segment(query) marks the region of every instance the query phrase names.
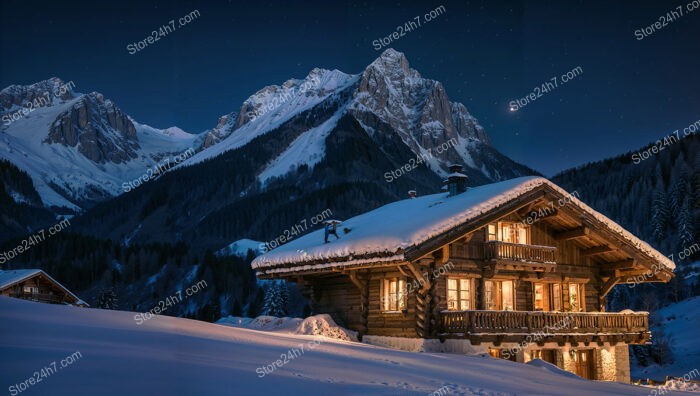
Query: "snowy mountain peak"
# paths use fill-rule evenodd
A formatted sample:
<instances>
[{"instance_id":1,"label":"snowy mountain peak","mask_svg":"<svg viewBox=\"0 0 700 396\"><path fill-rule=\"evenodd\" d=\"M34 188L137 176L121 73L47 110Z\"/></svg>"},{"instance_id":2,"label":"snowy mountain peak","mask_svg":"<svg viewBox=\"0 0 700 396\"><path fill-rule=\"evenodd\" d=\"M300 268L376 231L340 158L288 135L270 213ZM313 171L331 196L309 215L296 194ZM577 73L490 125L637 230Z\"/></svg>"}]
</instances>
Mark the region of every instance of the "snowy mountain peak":
<instances>
[{"instance_id":1,"label":"snowy mountain peak","mask_svg":"<svg viewBox=\"0 0 700 396\"><path fill-rule=\"evenodd\" d=\"M50 77L52 78L27 85L11 85L5 88L0 91L0 113L11 113L21 109L22 106L39 107L43 107L52 106L79 96L79 95L72 90L75 86L72 81L67 83L63 80L57 77Z\"/></svg>"},{"instance_id":2,"label":"snowy mountain peak","mask_svg":"<svg viewBox=\"0 0 700 396\"><path fill-rule=\"evenodd\" d=\"M404 54L393 49L389 48L383 52L380 56L369 65L366 69L373 69L381 71L385 71L391 74L401 74L408 75L412 77L421 78L420 74L415 70L410 68L408 60Z\"/></svg>"},{"instance_id":3,"label":"snowy mountain peak","mask_svg":"<svg viewBox=\"0 0 700 396\"><path fill-rule=\"evenodd\" d=\"M13 85L0 91L0 115L4 118L0 128L0 158L5 158L29 174L45 205L66 207L78 211L94 203L124 192L122 184L140 176L157 162L170 155L177 155L190 148L198 148L198 138L172 126L165 131L138 124L125 113L112 101L99 92L80 94L73 91L74 84L54 77L27 86Z\"/></svg>"},{"instance_id":4,"label":"snowy mountain peak","mask_svg":"<svg viewBox=\"0 0 700 396\"><path fill-rule=\"evenodd\" d=\"M211 150L193 158L190 162L197 162L205 158L210 158L230 149L235 149L288 120L293 116L309 109L325 100L331 95L354 83L360 76L347 74L337 70L328 70L314 67L304 79L290 79L279 85L270 85L265 87L249 97L243 102L239 110L220 117L216 127L208 131L205 136L203 148L208 149L215 145L220 145L215 149Z\"/></svg>"},{"instance_id":5,"label":"snowy mountain peak","mask_svg":"<svg viewBox=\"0 0 700 396\"><path fill-rule=\"evenodd\" d=\"M490 147L490 141L483 128L461 103L450 101L445 88L440 82L422 77L419 72L411 68L407 56L393 49L387 49L358 75L347 74L340 71L313 68L304 79L290 79L279 85L266 86L245 100L238 112L221 117L216 127L207 132L203 151L188 162L193 164L247 144L257 137L272 131L305 112L306 122L293 128L296 139L261 169L257 176L264 185L271 177L282 177L289 172L302 166L313 167L325 157L325 140L336 127L339 120L348 114L356 119L371 137L382 140L396 134L415 155L428 159L429 167L440 176L448 175L447 164L456 162L471 168L470 176L481 175L474 180L489 181L502 180L506 175L519 176L532 173L515 165L512 172L504 161L495 160L503 156Z\"/></svg>"}]
</instances>

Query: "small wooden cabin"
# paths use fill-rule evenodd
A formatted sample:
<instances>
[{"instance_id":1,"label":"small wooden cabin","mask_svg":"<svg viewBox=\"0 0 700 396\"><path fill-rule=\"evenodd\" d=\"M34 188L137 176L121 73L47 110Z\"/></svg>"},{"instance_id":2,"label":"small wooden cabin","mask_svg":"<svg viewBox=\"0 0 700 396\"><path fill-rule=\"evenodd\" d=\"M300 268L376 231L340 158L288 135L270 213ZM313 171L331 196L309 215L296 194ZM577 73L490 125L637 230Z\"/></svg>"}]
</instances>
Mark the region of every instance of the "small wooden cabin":
<instances>
[{"instance_id":1,"label":"small wooden cabin","mask_svg":"<svg viewBox=\"0 0 700 396\"><path fill-rule=\"evenodd\" d=\"M65 304L85 307L89 306L74 294L42 270L38 269L19 269L15 270L0 271L0 295L45 303L56 304Z\"/></svg>"},{"instance_id":2,"label":"small wooden cabin","mask_svg":"<svg viewBox=\"0 0 700 396\"><path fill-rule=\"evenodd\" d=\"M259 278L280 278L295 282L310 299L316 312L328 313L340 324L358 332L363 341L383 345L401 345L397 337L413 339L443 350L489 353L493 356L524 362L539 358L586 378L628 382L630 375L628 345L646 343L651 339L647 312L605 312L606 295L617 284L635 282L667 282L673 275L674 263L647 244L579 200L576 192L570 194L544 178L527 177L466 189L466 177L453 168L447 179L448 192L402 200L349 219L339 226L340 240L324 243L322 231L315 231L256 258L252 264Z\"/></svg>"}]
</instances>

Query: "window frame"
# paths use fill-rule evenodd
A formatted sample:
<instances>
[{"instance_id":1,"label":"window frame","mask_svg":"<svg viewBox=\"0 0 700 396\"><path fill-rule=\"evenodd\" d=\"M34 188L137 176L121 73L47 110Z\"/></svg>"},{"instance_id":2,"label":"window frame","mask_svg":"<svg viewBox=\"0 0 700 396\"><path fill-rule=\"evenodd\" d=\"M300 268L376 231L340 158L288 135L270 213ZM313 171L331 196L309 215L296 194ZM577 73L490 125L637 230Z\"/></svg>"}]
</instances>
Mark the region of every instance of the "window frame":
<instances>
[{"instance_id":1,"label":"window frame","mask_svg":"<svg viewBox=\"0 0 700 396\"><path fill-rule=\"evenodd\" d=\"M586 312L585 301L585 284L572 282L567 284L569 291L569 310L572 312ZM572 292L571 294L572 286L576 291L577 301L576 310L574 310L574 305L572 302Z\"/></svg>"},{"instance_id":2,"label":"window frame","mask_svg":"<svg viewBox=\"0 0 700 396\"><path fill-rule=\"evenodd\" d=\"M445 285L446 293L446 298L447 310L454 311L475 310L475 303L474 278L459 276L447 276ZM457 308L450 308L450 291L456 291L457 295ZM466 300L462 298L462 294L464 291L462 288L462 281L466 281L468 287ZM450 281L456 281L457 287L456 289L450 288ZM464 308L462 306L462 301L466 301L468 307Z\"/></svg>"},{"instance_id":3,"label":"window frame","mask_svg":"<svg viewBox=\"0 0 700 396\"><path fill-rule=\"evenodd\" d=\"M487 224L485 228L485 241L497 241L507 243L511 243L527 245L531 243L531 231L530 226L514 221L499 221ZM506 231L510 229L510 227L514 227L515 231L524 230L524 237L525 241L520 240L521 232L513 232L511 236L509 230L508 232L509 236L507 241L504 236Z\"/></svg>"},{"instance_id":4,"label":"window frame","mask_svg":"<svg viewBox=\"0 0 700 396\"><path fill-rule=\"evenodd\" d=\"M563 312L563 294L561 284L557 283L553 283L551 286L551 301L552 303L551 310L555 312ZM554 290L558 288L558 292Z\"/></svg>"},{"instance_id":5,"label":"window frame","mask_svg":"<svg viewBox=\"0 0 700 396\"><path fill-rule=\"evenodd\" d=\"M517 294L515 281L511 279L490 279L484 281L484 306L486 310L499 311L515 311L517 306L516 295ZM503 283L505 282L510 282L511 286L511 295L512 309L504 309L504 304ZM491 304L492 300L493 302L495 296L495 304Z\"/></svg>"},{"instance_id":6,"label":"window frame","mask_svg":"<svg viewBox=\"0 0 700 396\"><path fill-rule=\"evenodd\" d=\"M383 278L381 284L381 313L399 313L407 311L407 282L405 278L401 277L395 277L391 278ZM391 291L392 287L391 288L392 283L396 283L394 290L394 292Z\"/></svg>"},{"instance_id":7,"label":"window frame","mask_svg":"<svg viewBox=\"0 0 700 396\"><path fill-rule=\"evenodd\" d=\"M551 288L551 284L542 282L533 282L533 311L539 311L546 312L550 311L552 306L551 301L552 295ZM542 305L541 309L538 309L537 304L537 289L539 285L542 289L542 295L541 297Z\"/></svg>"}]
</instances>

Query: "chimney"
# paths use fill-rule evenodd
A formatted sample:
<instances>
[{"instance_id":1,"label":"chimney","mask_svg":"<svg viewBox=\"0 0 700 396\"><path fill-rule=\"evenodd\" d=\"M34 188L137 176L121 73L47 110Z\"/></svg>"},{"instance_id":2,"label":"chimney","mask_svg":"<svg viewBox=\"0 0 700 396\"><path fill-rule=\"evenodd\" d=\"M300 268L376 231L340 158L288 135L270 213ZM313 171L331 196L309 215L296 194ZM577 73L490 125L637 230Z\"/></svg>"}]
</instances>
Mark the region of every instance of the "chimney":
<instances>
[{"instance_id":1,"label":"chimney","mask_svg":"<svg viewBox=\"0 0 700 396\"><path fill-rule=\"evenodd\" d=\"M447 187L448 192L448 196L452 196L457 195L466 191L467 187L466 183L468 179L466 175L462 173L463 168L462 165L457 164L453 164L448 167L450 173L448 175L446 180L444 181Z\"/></svg>"},{"instance_id":2,"label":"chimney","mask_svg":"<svg viewBox=\"0 0 700 396\"><path fill-rule=\"evenodd\" d=\"M416 190L409 190L408 192L408 196L413 199L417 197L417 193Z\"/></svg>"}]
</instances>

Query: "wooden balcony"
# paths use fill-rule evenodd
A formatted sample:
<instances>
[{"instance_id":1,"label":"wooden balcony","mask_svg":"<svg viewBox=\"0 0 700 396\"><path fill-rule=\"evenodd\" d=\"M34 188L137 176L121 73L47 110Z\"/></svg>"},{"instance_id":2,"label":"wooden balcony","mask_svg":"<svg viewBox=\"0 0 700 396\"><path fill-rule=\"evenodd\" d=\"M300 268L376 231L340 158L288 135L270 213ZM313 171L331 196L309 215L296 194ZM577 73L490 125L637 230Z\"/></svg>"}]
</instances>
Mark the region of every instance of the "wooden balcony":
<instances>
[{"instance_id":1,"label":"wooden balcony","mask_svg":"<svg viewBox=\"0 0 700 396\"><path fill-rule=\"evenodd\" d=\"M10 294L11 297L28 300L46 303L57 304L62 304L66 302L62 296L53 294L33 293L28 293L21 292L17 293Z\"/></svg>"},{"instance_id":2,"label":"wooden balcony","mask_svg":"<svg viewBox=\"0 0 700 396\"><path fill-rule=\"evenodd\" d=\"M441 332L443 336L457 335L479 340L479 336L487 335L509 335L508 339L502 336L501 341L517 341L529 335L540 335L542 342L551 341L563 342L562 340L589 342L622 341L630 343L643 343L649 339L648 313L569 312L492 311L471 310L473 311L441 311Z\"/></svg>"},{"instance_id":3,"label":"wooden balcony","mask_svg":"<svg viewBox=\"0 0 700 396\"><path fill-rule=\"evenodd\" d=\"M450 245L450 257L455 258L494 261L498 264L508 265L512 267L527 267L519 269L531 269L537 271L553 271L556 267L556 247L521 244L510 243L499 241L490 241L483 243L455 244Z\"/></svg>"}]
</instances>

